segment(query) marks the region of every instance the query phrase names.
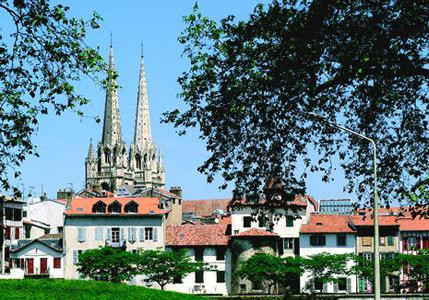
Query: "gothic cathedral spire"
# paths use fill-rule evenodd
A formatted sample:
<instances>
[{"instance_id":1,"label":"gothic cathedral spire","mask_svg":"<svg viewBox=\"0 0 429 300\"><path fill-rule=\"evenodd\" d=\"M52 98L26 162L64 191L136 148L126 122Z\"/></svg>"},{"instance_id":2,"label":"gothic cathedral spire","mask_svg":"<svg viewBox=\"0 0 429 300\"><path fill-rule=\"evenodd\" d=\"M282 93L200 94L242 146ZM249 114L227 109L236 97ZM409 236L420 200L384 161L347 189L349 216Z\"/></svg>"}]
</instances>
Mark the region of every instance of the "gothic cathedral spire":
<instances>
[{"instance_id":1,"label":"gothic cathedral spire","mask_svg":"<svg viewBox=\"0 0 429 300\"><path fill-rule=\"evenodd\" d=\"M145 145L152 145L152 137L150 121L149 103L148 102L147 88L145 72L144 64L143 49L142 47L139 77L138 90L135 125L134 140L134 145L138 147L141 151Z\"/></svg>"},{"instance_id":2,"label":"gothic cathedral spire","mask_svg":"<svg viewBox=\"0 0 429 300\"><path fill-rule=\"evenodd\" d=\"M102 140L102 144L112 146L116 144L121 144L122 142L120 114L119 113L119 102L118 97L116 80L117 74L115 68L113 53L113 48L110 44L109 68L108 72L106 94L105 107L103 127Z\"/></svg>"}]
</instances>

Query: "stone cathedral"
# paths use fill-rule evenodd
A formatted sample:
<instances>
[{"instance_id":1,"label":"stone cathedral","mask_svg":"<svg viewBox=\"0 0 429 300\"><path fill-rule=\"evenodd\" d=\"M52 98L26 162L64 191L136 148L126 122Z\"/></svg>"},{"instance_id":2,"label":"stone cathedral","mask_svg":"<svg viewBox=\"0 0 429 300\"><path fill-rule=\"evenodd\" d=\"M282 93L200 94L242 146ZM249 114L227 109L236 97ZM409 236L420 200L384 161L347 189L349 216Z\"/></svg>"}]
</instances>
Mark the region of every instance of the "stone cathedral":
<instances>
[{"instance_id":1,"label":"stone cathedral","mask_svg":"<svg viewBox=\"0 0 429 300\"><path fill-rule=\"evenodd\" d=\"M93 188L97 186L108 191L115 192L120 188L133 188L137 189L146 187L165 188L165 171L162 157L153 140L151 131L149 105L147 91L143 54L141 56L135 123L133 144L130 145L128 149L123 139L121 131L121 122L119 110L119 101L116 80L112 75L115 71L115 67L112 46L110 46L109 71L106 94L103 125L101 142L99 142L95 154L92 142L90 142L88 154L85 163L85 180L86 188Z\"/></svg>"}]
</instances>

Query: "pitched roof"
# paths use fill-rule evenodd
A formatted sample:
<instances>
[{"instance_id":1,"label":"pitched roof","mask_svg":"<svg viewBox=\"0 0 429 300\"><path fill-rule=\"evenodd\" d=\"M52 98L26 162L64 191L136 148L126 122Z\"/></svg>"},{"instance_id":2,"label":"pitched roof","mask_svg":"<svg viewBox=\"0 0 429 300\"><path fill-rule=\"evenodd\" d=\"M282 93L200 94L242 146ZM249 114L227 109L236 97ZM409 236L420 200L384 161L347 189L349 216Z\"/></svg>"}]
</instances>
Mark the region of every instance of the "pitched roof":
<instances>
[{"instance_id":1,"label":"pitched roof","mask_svg":"<svg viewBox=\"0 0 429 300\"><path fill-rule=\"evenodd\" d=\"M398 221L400 228L401 231L429 231L429 219L423 218L399 218Z\"/></svg>"},{"instance_id":2,"label":"pitched roof","mask_svg":"<svg viewBox=\"0 0 429 300\"><path fill-rule=\"evenodd\" d=\"M10 250L12 253L17 252L26 247L32 244L36 243L40 243L47 247L48 247L58 252L62 252L63 250L62 234L61 237L44 238L44 236L31 240L18 240L18 244L11 246Z\"/></svg>"},{"instance_id":3,"label":"pitched roof","mask_svg":"<svg viewBox=\"0 0 429 300\"><path fill-rule=\"evenodd\" d=\"M354 225L357 226L373 226L374 224L374 220L372 216L353 216L352 219ZM378 221L379 219L379 226L400 226L397 222L398 217L396 216L385 216L381 215L383 216L379 216Z\"/></svg>"},{"instance_id":4,"label":"pitched roof","mask_svg":"<svg viewBox=\"0 0 429 300\"><path fill-rule=\"evenodd\" d=\"M127 197L121 197L99 198L83 198L77 197L72 199L69 209L64 213L68 216L85 216L89 215L94 216L125 216L148 215L157 215L164 214L168 212L168 210L161 209L158 207L159 203L159 198ZM121 213L96 213L92 212L93 205L100 201L107 205L107 206L116 201L122 204ZM125 205L132 201L136 202L138 205L137 213L124 213L124 207Z\"/></svg>"},{"instance_id":5,"label":"pitched roof","mask_svg":"<svg viewBox=\"0 0 429 300\"><path fill-rule=\"evenodd\" d=\"M203 200L184 200L182 203L182 211L185 213L193 213L197 216L201 217L206 216L211 216L215 209L227 211L227 207L231 200L232 199L205 199Z\"/></svg>"},{"instance_id":6,"label":"pitched roof","mask_svg":"<svg viewBox=\"0 0 429 300\"><path fill-rule=\"evenodd\" d=\"M307 207L308 203L312 203L315 207L316 212L318 209L318 204L317 202L312 196L308 195L303 196L299 195L295 195L294 199L293 201L289 201L285 203L281 201L278 202L280 203L275 203L276 206L282 207L282 205L286 204L286 206L305 207ZM264 199L262 199L256 203L248 202L247 199L240 199L242 200L237 200L232 203L231 205L232 207L237 206L251 206L255 207L262 206L266 205L267 201Z\"/></svg>"},{"instance_id":7,"label":"pitched roof","mask_svg":"<svg viewBox=\"0 0 429 300\"><path fill-rule=\"evenodd\" d=\"M256 228L252 228L247 230L231 236L232 237L278 237L278 234L265 230Z\"/></svg>"},{"instance_id":8,"label":"pitched roof","mask_svg":"<svg viewBox=\"0 0 429 300\"><path fill-rule=\"evenodd\" d=\"M166 237L166 246L194 246L223 245L228 245L228 238L227 231L228 225L224 224L196 225L185 224L187 225L171 225L167 226Z\"/></svg>"},{"instance_id":9,"label":"pitched roof","mask_svg":"<svg viewBox=\"0 0 429 300\"><path fill-rule=\"evenodd\" d=\"M315 214L311 214L309 219L307 223L301 226L300 233L356 233L351 222L350 216L342 215Z\"/></svg>"}]
</instances>

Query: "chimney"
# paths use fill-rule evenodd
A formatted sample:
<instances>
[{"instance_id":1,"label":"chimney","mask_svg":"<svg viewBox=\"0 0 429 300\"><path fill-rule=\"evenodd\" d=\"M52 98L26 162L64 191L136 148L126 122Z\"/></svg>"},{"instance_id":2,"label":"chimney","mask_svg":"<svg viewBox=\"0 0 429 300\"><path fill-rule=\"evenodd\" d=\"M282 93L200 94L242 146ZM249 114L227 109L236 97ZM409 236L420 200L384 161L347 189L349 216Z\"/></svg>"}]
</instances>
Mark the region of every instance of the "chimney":
<instances>
[{"instance_id":1,"label":"chimney","mask_svg":"<svg viewBox=\"0 0 429 300\"><path fill-rule=\"evenodd\" d=\"M176 195L180 198L182 198L182 188L179 186L172 186L170 189L170 193L172 193Z\"/></svg>"}]
</instances>

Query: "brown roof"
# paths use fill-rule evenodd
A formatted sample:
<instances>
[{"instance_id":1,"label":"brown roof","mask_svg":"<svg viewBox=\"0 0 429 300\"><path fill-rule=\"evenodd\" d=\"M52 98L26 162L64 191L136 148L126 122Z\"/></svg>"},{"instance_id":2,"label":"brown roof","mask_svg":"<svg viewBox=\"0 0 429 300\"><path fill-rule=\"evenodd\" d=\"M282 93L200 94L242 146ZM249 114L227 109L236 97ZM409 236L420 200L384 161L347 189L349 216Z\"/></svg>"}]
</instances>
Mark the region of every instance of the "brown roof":
<instances>
[{"instance_id":1,"label":"brown roof","mask_svg":"<svg viewBox=\"0 0 429 300\"><path fill-rule=\"evenodd\" d=\"M186 212L190 213L194 213L195 215L200 217L212 215L213 211L217 209L226 211L227 207L231 200L232 199L206 199L204 200L186 200L182 202L182 210L185 214Z\"/></svg>"},{"instance_id":2,"label":"brown roof","mask_svg":"<svg viewBox=\"0 0 429 300\"><path fill-rule=\"evenodd\" d=\"M69 209L65 212L66 215L83 216L87 215L98 216L98 215L105 216L107 215L112 216L124 216L147 215L158 215L163 214L169 211L158 208L159 202L159 198L148 198L138 197L132 198L122 197L100 198L83 198L77 197L72 199ZM92 212L93 205L99 201L104 202L107 206L118 200L121 205L121 214L112 213L108 213L103 214L97 213ZM124 213L124 206L133 201L138 204L137 213Z\"/></svg>"},{"instance_id":3,"label":"brown roof","mask_svg":"<svg viewBox=\"0 0 429 300\"><path fill-rule=\"evenodd\" d=\"M290 206L307 207L308 203L308 202L312 203L315 207L316 212L318 209L318 204L317 202L312 196L308 195L303 196L299 195L295 195L294 199L295 200L286 202L287 205ZM248 203L246 199L240 199L242 200L238 200L234 201L231 206L263 206L268 202L264 199L256 203ZM281 203L277 204L281 206Z\"/></svg>"},{"instance_id":4,"label":"brown roof","mask_svg":"<svg viewBox=\"0 0 429 300\"><path fill-rule=\"evenodd\" d=\"M251 229L244 231L241 232L230 237L278 237L278 235L276 233L270 232L266 230L255 228L251 228Z\"/></svg>"},{"instance_id":5,"label":"brown roof","mask_svg":"<svg viewBox=\"0 0 429 300\"><path fill-rule=\"evenodd\" d=\"M187 224L185 225L171 225L167 226L167 230L166 243L167 246L197 246L220 245L228 245L228 240L227 229L228 225L224 224L220 224L194 225Z\"/></svg>"},{"instance_id":6,"label":"brown roof","mask_svg":"<svg viewBox=\"0 0 429 300\"><path fill-rule=\"evenodd\" d=\"M354 233L355 231L351 225L351 221L349 216L341 215L326 215L312 214L309 219L308 223L301 226L300 233Z\"/></svg>"}]
</instances>

